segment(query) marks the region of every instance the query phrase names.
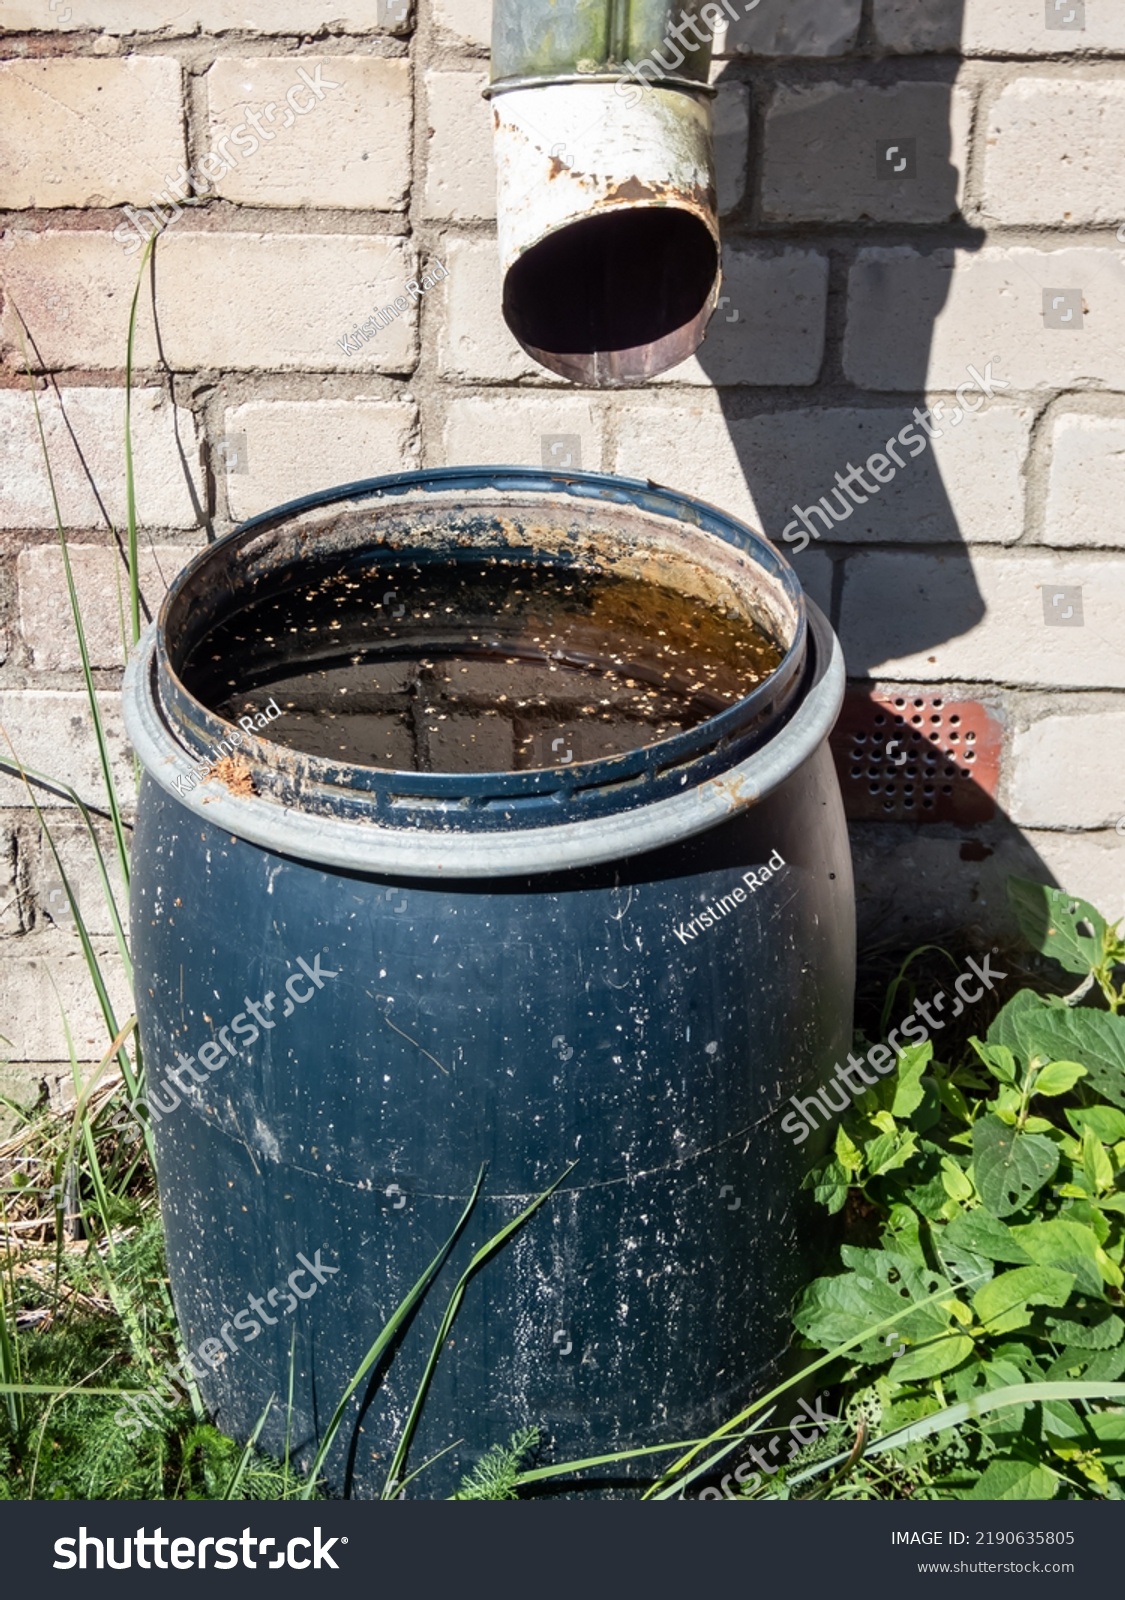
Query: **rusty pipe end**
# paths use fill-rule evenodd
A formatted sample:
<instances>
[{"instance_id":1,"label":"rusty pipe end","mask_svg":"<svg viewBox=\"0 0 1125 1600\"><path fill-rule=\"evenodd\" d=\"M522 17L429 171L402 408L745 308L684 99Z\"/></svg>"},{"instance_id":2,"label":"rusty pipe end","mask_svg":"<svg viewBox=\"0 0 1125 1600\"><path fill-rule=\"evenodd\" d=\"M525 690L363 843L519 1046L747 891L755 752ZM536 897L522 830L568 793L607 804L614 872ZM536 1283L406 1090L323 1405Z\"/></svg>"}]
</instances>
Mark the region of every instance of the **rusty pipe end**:
<instances>
[{"instance_id":1,"label":"rusty pipe end","mask_svg":"<svg viewBox=\"0 0 1125 1600\"><path fill-rule=\"evenodd\" d=\"M587 387L611 388L640 384L689 358L701 342L718 297L721 272L709 90L626 84L603 80L492 88L504 318L520 345L547 370Z\"/></svg>"}]
</instances>

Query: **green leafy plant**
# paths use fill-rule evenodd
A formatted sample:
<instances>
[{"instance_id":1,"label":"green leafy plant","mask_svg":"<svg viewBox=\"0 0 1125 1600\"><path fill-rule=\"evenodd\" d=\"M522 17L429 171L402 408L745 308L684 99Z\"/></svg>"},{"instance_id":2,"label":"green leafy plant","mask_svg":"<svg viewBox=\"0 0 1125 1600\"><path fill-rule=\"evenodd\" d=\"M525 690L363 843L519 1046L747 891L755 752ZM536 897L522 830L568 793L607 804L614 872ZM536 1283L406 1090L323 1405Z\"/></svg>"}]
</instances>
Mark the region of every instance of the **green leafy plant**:
<instances>
[{"instance_id":1,"label":"green leafy plant","mask_svg":"<svg viewBox=\"0 0 1125 1600\"><path fill-rule=\"evenodd\" d=\"M1125 993L1116 980L1125 944L1094 908L1052 889L1013 879L1010 896L1028 942L1084 982L1066 999L1021 990L1007 1003L967 1058L949 1066L937 1060L930 1042L905 1051L898 1074L868 1090L838 1128L833 1150L809 1180L819 1203L847 1218L840 1273L817 1279L800 1299L794 1322L808 1347L825 1349L856 1340L838 1376L886 1434L878 1454L894 1451L905 1482L921 1460L937 1492L970 1498L1052 1498L1058 1495L1125 1498L1125 1409L1105 1402L1125 1396L1125 1276ZM959 1434L935 1453L933 1430L918 1427L966 1405ZM1006 1392L1020 1400L983 1411L981 1404Z\"/></svg>"}]
</instances>

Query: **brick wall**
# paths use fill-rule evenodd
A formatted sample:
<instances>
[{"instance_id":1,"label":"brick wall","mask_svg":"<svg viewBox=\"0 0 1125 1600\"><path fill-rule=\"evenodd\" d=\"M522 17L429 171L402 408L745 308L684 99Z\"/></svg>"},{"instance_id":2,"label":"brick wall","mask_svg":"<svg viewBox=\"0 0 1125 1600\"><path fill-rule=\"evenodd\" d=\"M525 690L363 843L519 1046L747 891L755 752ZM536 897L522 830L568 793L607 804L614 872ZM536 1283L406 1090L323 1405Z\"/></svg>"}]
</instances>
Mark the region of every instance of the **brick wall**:
<instances>
[{"instance_id":1,"label":"brick wall","mask_svg":"<svg viewBox=\"0 0 1125 1600\"><path fill-rule=\"evenodd\" d=\"M998 925L1008 871L1046 875L1125 914L1125 788L1118 759L1125 722L1125 209L1125 6L1101 0L1049 17L1048 0L767 0L731 32L715 65L727 297L700 356L641 391L610 395L572 390L526 359L500 319L489 117L479 92L487 73L489 0L359 0L309 34L309 8L290 0L194 0L159 30L144 0L9 0L0 63L0 719L23 759L96 796L94 759L20 345L20 315L30 331L32 365L53 377L41 400L115 754L127 779L127 758L113 696L121 656L114 533L125 516L120 444L126 326L141 238L128 221L212 152L213 190L175 215L157 250L155 323L146 293L138 322L134 424L148 604L198 544L278 501L337 482L427 464L543 460L544 435L578 435L583 465L652 478L710 498L780 537L855 464L867 462L928 406L936 435L840 522L787 546L803 581L840 630L856 688L983 701L1004 734L995 820L980 827L857 822L854 833L864 926L882 935L969 921ZM80 1055L100 1055L102 1039L73 934L46 905L54 870L21 786L0 779L0 1024L14 1062L0 1089L53 1073L67 1054L51 978L69 1010ZM349 356L338 340L436 256L450 274L417 308ZM998 390L971 416L957 402L973 368ZM86 863L78 873L97 940L111 942ZM46 800L69 861L84 861L77 827Z\"/></svg>"}]
</instances>

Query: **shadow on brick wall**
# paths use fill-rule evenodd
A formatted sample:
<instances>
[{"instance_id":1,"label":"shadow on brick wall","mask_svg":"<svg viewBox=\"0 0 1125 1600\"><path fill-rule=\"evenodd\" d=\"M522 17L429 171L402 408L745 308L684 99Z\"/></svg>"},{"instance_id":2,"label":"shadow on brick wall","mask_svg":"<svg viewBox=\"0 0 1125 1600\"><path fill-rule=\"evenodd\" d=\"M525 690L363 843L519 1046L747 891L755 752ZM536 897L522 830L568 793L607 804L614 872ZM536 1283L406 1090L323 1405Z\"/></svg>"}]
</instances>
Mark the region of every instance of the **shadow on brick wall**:
<instances>
[{"instance_id":1,"label":"shadow on brick wall","mask_svg":"<svg viewBox=\"0 0 1125 1600\"><path fill-rule=\"evenodd\" d=\"M697 358L716 389L735 453L764 531L782 549L843 637L850 678L858 691L888 677L909 696L912 663L979 626L987 612L968 557L969 546L997 541L997 520L1015 518L1009 539L1022 532L1022 468L1027 422L1005 397L1004 351L982 314L979 350L933 359L935 333L949 294L954 251L976 253L986 237L960 211L971 128L968 99L958 87L962 0L772 0L731 28L720 81L750 75L753 110L748 202L725 221L724 299ZM904 772L861 770L851 749L839 768L851 816L862 929L868 938L907 936L952 924L1011 925L1003 883L1010 872L1055 882L1044 862L954 750L943 752L938 773L922 767L903 813ZM778 379L764 376L753 343L767 334L768 309L754 302L748 256L774 256L789 300L810 281L810 257L827 257L827 337L814 399L797 388L747 390ZM928 55L873 56L863 40L873 12ZM973 823L941 815L945 781L955 783ZM992 503L975 486L998 478ZM851 716L862 718L862 693L852 693ZM943 396L929 406L927 388Z\"/></svg>"}]
</instances>

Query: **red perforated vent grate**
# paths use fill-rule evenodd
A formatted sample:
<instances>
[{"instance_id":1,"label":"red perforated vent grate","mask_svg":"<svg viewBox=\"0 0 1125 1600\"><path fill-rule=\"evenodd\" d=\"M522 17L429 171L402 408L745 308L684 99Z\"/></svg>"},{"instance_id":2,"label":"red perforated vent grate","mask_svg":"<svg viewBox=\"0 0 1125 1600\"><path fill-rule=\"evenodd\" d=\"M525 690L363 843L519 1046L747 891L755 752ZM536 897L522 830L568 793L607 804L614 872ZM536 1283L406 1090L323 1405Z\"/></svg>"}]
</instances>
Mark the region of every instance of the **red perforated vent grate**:
<instances>
[{"instance_id":1,"label":"red perforated vent grate","mask_svg":"<svg viewBox=\"0 0 1125 1600\"><path fill-rule=\"evenodd\" d=\"M976 824L994 816L1002 746L1002 727L981 704L913 690L890 694L850 691L831 741L849 819Z\"/></svg>"}]
</instances>

